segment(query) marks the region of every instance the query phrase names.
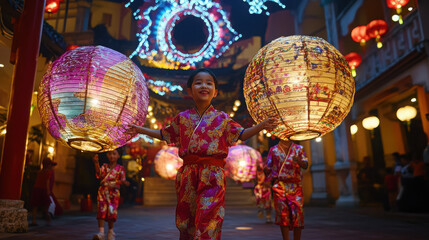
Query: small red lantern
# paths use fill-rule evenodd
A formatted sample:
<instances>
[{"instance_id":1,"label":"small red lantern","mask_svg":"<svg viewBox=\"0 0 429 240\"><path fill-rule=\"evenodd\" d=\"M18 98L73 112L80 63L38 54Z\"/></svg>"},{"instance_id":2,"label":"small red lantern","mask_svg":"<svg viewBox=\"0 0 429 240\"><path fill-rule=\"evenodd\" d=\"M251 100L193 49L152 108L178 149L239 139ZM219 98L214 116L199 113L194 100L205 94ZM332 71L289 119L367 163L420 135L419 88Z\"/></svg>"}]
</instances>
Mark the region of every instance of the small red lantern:
<instances>
[{"instance_id":1,"label":"small red lantern","mask_svg":"<svg viewBox=\"0 0 429 240\"><path fill-rule=\"evenodd\" d=\"M360 65L362 60L360 55L358 53L354 52L350 52L349 54L345 55L345 58L349 64L349 65L352 70L352 76L355 77L356 75L356 73L355 68L359 66Z\"/></svg>"},{"instance_id":2,"label":"small red lantern","mask_svg":"<svg viewBox=\"0 0 429 240\"><path fill-rule=\"evenodd\" d=\"M352 30L351 35L352 39L356 42L359 42L361 46L364 46L365 44L370 38L367 34L366 31L367 31L367 27L365 26L360 26L356 27Z\"/></svg>"},{"instance_id":3,"label":"small red lantern","mask_svg":"<svg viewBox=\"0 0 429 240\"><path fill-rule=\"evenodd\" d=\"M70 46L67 46L66 50L69 51L67 50L72 50L77 48L80 46L76 45L69 45Z\"/></svg>"},{"instance_id":4,"label":"small red lantern","mask_svg":"<svg viewBox=\"0 0 429 240\"><path fill-rule=\"evenodd\" d=\"M46 2L45 11L46 13L53 14L57 12L58 12L60 3L60 0L47 0Z\"/></svg>"},{"instance_id":5,"label":"small red lantern","mask_svg":"<svg viewBox=\"0 0 429 240\"><path fill-rule=\"evenodd\" d=\"M383 20L373 20L367 25L367 29L366 32L368 36L372 38L376 38L377 46L379 48L383 47L382 46L382 44L380 40L381 36L382 35L383 35L387 32L388 28L388 27L387 23Z\"/></svg>"},{"instance_id":6,"label":"small red lantern","mask_svg":"<svg viewBox=\"0 0 429 240\"><path fill-rule=\"evenodd\" d=\"M399 15L399 20L397 21L401 24L403 24L403 21L401 13L402 9L401 8L406 5L409 1L410 0L386 0L388 8L396 9L397 14Z\"/></svg>"}]
</instances>

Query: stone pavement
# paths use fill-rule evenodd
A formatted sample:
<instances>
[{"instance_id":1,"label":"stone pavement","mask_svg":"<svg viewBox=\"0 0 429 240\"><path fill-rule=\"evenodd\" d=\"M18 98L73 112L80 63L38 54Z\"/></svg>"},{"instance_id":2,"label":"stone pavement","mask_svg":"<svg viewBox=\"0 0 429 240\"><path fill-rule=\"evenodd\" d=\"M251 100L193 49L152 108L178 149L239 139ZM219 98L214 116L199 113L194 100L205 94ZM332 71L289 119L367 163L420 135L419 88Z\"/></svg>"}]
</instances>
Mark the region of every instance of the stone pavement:
<instances>
[{"instance_id":1,"label":"stone pavement","mask_svg":"<svg viewBox=\"0 0 429 240\"><path fill-rule=\"evenodd\" d=\"M302 234L302 240L311 239L319 240L336 239L344 240L365 239L401 240L405 239L420 240L429 239L429 214L386 213L376 207L366 208L327 208L305 207L305 220L306 226ZM178 233L174 221L175 207L147 207L136 206L125 208L120 208L118 219L115 225L116 239L121 240L151 240L178 239ZM39 219L39 227L29 227L29 232L17 234L0 233L0 240L43 240L52 239L71 240L92 239L92 235L97 231L96 213L81 213L77 211L70 211L61 217L54 219L51 226L45 226L44 220ZM257 219L256 208L247 206L227 206L225 220L223 225L222 240L276 240L281 239L279 227L272 224L265 224L263 219Z\"/></svg>"}]
</instances>

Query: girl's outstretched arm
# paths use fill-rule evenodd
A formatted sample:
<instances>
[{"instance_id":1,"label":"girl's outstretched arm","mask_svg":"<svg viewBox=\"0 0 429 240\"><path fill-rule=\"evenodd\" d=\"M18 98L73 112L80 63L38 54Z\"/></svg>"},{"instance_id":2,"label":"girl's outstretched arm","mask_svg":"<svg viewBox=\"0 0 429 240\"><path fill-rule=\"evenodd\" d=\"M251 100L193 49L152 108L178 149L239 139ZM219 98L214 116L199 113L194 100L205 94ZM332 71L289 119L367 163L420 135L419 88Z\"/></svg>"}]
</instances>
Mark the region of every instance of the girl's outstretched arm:
<instances>
[{"instance_id":1,"label":"girl's outstretched arm","mask_svg":"<svg viewBox=\"0 0 429 240\"><path fill-rule=\"evenodd\" d=\"M240 140L244 141L248 139L253 136L259 132L264 129L266 129L269 131L275 128L278 124L277 120L274 118L269 118L252 127L248 128L244 130L240 137Z\"/></svg>"},{"instance_id":2,"label":"girl's outstretched arm","mask_svg":"<svg viewBox=\"0 0 429 240\"><path fill-rule=\"evenodd\" d=\"M135 125L133 124L131 124L127 126L131 127L127 130L128 135L129 134L144 134L149 136L155 138L162 140L162 138L161 133L159 129L152 129Z\"/></svg>"}]
</instances>

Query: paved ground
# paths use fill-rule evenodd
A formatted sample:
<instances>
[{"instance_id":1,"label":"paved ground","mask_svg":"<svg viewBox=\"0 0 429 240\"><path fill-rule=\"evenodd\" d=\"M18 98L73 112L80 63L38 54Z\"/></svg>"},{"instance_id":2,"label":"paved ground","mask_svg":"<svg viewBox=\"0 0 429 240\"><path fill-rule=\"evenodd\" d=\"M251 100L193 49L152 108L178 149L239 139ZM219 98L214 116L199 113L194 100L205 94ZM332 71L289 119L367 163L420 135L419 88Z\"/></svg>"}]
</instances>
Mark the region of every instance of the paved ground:
<instances>
[{"instance_id":1,"label":"paved ground","mask_svg":"<svg viewBox=\"0 0 429 240\"><path fill-rule=\"evenodd\" d=\"M429 239L429 214L386 213L377 208L326 208L306 207L305 212L305 221L306 225L302 235L303 240L309 239L313 240L338 239L344 240L365 239L399 240L406 239L418 240ZM131 240L135 239L144 240L161 240L178 239L178 233L174 223L174 207L145 207L136 206L119 209L118 222L114 225L118 240ZM16 234L10 234L6 233L0 234L0 239L21 240L40 240L51 239L72 240L90 239L97 230L96 213L81 213L73 210L54 220L51 226L44 226L44 221L40 218L38 227L30 227L28 233ZM264 220L257 218L256 209L252 207L226 207L226 217L223 225L222 240L268 240L281 239L279 227L272 224L265 224ZM244 227L248 230L238 230L237 227Z\"/></svg>"}]
</instances>

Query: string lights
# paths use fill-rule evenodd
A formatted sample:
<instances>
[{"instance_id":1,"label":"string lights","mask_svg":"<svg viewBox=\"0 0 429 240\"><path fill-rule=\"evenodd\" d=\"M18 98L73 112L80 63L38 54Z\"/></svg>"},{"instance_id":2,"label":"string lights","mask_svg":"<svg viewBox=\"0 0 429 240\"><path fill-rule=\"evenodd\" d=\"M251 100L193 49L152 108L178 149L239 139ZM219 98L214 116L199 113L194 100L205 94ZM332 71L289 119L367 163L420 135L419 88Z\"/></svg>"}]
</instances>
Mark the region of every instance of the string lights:
<instances>
[{"instance_id":1,"label":"string lights","mask_svg":"<svg viewBox=\"0 0 429 240\"><path fill-rule=\"evenodd\" d=\"M249 13L252 14L261 14L264 10L267 16L271 14L267 11L267 6L264 4L267 2L272 2L276 3L283 8L286 8L286 6L279 1L281 0L242 0L245 2L249 4Z\"/></svg>"}]
</instances>

